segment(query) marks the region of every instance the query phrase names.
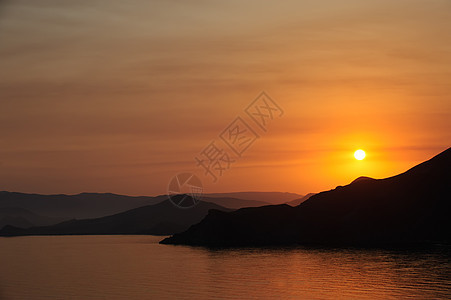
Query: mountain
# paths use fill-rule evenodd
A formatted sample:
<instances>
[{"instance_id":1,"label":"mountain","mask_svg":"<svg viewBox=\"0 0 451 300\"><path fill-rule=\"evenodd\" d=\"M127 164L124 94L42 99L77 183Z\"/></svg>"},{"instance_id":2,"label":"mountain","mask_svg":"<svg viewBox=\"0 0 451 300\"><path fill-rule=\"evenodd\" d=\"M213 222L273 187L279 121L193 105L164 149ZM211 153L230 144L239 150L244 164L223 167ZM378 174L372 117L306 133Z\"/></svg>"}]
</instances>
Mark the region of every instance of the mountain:
<instances>
[{"instance_id":1,"label":"mountain","mask_svg":"<svg viewBox=\"0 0 451 300\"><path fill-rule=\"evenodd\" d=\"M4 207L0 209L0 229L6 225L10 225L18 227L25 228L36 226L42 226L55 224L60 222L64 220L60 218L52 218L44 216L38 215L30 211L21 208L11 207Z\"/></svg>"},{"instance_id":2,"label":"mountain","mask_svg":"<svg viewBox=\"0 0 451 300\"><path fill-rule=\"evenodd\" d=\"M292 200L301 198L304 196L299 194L294 193L282 192L232 192L228 193L209 193L204 196L211 198L216 198L220 197L224 198L236 198L245 200L262 201L266 203L266 205L271 204L280 204L285 203Z\"/></svg>"},{"instance_id":3,"label":"mountain","mask_svg":"<svg viewBox=\"0 0 451 300\"><path fill-rule=\"evenodd\" d=\"M225 197L211 197L210 194L205 195L207 196L202 197L202 201L213 203L214 203L221 206L233 209L237 209L247 207L256 207L268 205L270 204L267 202L255 200L246 199L242 199L223 196Z\"/></svg>"},{"instance_id":4,"label":"mountain","mask_svg":"<svg viewBox=\"0 0 451 300\"><path fill-rule=\"evenodd\" d=\"M211 246L249 246L301 244L326 245L353 245L376 246L390 244L402 245L422 243L451 243L451 167L451 147L431 159L414 167L406 172L386 179L359 180L345 186L340 186L335 189L317 194L296 207L282 205L240 209L232 212L211 211L200 223L192 226L189 230L165 239L160 243Z\"/></svg>"},{"instance_id":5,"label":"mountain","mask_svg":"<svg viewBox=\"0 0 451 300\"><path fill-rule=\"evenodd\" d=\"M351 182L351 184L354 183L364 181L370 181L375 180L375 179L365 176L361 176L357 178Z\"/></svg>"},{"instance_id":6,"label":"mountain","mask_svg":"<svg viewBox=\"0 0 451 300\"><path fill-rule=\"evenodd\" d=\"M292 200L292 201L287 202L285 203L291 206L297 206L309 199L312 196L316 194L314 193L310 193L300 198Z\"/></svg>"},{"instance_id":7,"label":"mountain","mask_svg":"<svg viewBox=\"0 0 451 300\"><path fill-rule=\"evenodd\" d=\"M202 201L194 207L189 209L183 209L177 208L168 200L156 204L137 208L117 214L100 218L66 221L55 225L49 226L34 227L25 229L9 226L4 227L0 232L0 236L37 235L85 235L108 234L141 234L168 235L184 231L192 225L202 220L207 214L210 209L214 209L218 211L229 211L231 210L212 203Z\"/></svg>"},{"instance_id":8,"label":"mountain","mask_svg":"<svg viewBox=\"0 0 451 300\"><path fill-rule=\"evenodd\" d=\"M141 196L137 197L113 194L109 193L84 193L73 195L66 195L62 194L56 195L45 195L0 191L0 208L16 207L31 211L37 214L65 220L74 219L97 218L123 212L131 209L154 204L161 202L167 199L167 195L162 195L153 197L147 196ZM230 197L203 197L203 201L214 203L227 208L236 209L246 207L255 207L270 204L263 201L245 199L241 199ZM39 226L44 224L35 224Z\"/></svg>"},{"instance_id":9,"label":"mountain","mask_svg":"<svg viewBox=\"0 0 451 300\"><path fill-rule=\"evenodd\" d=\"M155 204L164 200L168 196L148 197L142 196L138 197L126 196L108 193L83 193L75 195L66 195L62 194L56 195L45 195L0 191L0 208L9 207L15 207L29 210L37 214L52 217L68 219L75 218L92 218L104 216L147 205Z\"/></svg>"}]
</instances>

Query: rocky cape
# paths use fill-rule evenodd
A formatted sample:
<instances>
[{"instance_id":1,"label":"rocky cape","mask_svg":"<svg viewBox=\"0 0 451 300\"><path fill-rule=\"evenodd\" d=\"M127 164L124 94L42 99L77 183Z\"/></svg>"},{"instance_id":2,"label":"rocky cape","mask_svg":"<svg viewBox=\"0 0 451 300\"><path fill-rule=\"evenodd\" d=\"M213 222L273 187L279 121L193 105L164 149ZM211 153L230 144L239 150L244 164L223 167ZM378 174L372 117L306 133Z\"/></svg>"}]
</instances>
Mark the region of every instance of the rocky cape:
<instances>
[{"instance_id":1,"label":"rocky cape","mask_svg":"<svg viewBox=\"0 0 451 300\"><path fill-rule=\"evenodd\" d=\"M192 226L186 231L160 241L164 244L175 244L217 247L284 245L338 245L355 246L406 245L422 243L450 243L451 214L451 147L431 159L414 167L406 172L389 178L381 179L363 178L345 186L340 186L332 190L318 193L296 207L285 205L274 205L252 208L244 208L231 212L211 210L201 222Z\"/></svg>"}]
</instances>

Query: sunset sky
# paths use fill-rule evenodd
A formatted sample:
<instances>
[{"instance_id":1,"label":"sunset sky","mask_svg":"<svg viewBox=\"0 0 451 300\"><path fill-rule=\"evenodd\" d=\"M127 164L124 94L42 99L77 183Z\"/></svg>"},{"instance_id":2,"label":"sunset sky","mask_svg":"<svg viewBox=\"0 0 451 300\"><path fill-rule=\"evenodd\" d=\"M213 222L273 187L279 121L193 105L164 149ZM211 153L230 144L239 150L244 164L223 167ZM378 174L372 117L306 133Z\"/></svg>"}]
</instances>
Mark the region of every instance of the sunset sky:
<instances>
[{"instance_id":1,"label":"sunset sky","mask_svg":"<svg viewBox=\"0 0 451 300\"><path fill-rule=\"evenodd\" d=\"M402 172L451 146L451 0L353 1L154 1L78 0L0 1L0 190L41 193L109 192L132 195L164 195L171 177L180 172L195 172L208 192L245 191L283 191L302 193L317 192L345 184L362 175L381 179ZM260 137L214 183L196 163L195 157L212 141L232 154L221 141L219 135L238 116L242 117ZM283 109L283 115L271 121L265 133L243 111L263 90ZM352 154L358 149L365 149L367 157L360 162Z\"/></svg>"}]
</instances>

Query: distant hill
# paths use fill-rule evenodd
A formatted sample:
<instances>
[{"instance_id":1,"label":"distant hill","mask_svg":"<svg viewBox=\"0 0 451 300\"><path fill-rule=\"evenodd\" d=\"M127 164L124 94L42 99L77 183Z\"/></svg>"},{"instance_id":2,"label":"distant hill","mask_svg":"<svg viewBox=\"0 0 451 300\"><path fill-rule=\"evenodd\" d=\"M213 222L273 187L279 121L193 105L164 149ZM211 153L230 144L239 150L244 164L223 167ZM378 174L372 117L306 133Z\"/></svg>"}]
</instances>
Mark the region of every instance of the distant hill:
<instances>
[{"instance_id":1,"label":"distant hill","mask_svg":"<svg viewBox=\"0 0 451 300\"><path fill-rule=\"evenodd\" d=\"M104 234L140 234L167 235L181 232L187 229L192 225L202 220L207 214L210 209L214 209L218 211L229 211L231 210L212 203L202 202L190 209L180 209L175 207L168 199L155 205L149 205L106 217L92 219L74 220L66 221L55 225L49 226L34 227L27 229L19 228L12 226L7 226L0 230L0 236L6 236L29 235L81 235Z\"/></svg>"},{"instance_id":2,"label":"distant hill","mask_svg":"<svg viewBox=\"0 0 451 300\"><path fill-rule=\"evenodd\" d=\"M164 200L167 196L149 197L138 197L126 196L108 193L83 193L75 195L66 195L62 194L56 195L49 195L31 194L12 192L0 191L0 208L9 207L14 207L29 210L37 214L45 216L68 219L75 218L92 218L104 216L143 206L148 205L155 204Z\"/></svg>"},{"instance_id":3,"label":"distant hill","mask_svg":"<svg viewBox=\"0 0 451 300\"><path fill-rule=\"evenodd\" d=\"M64 220L60 218L54 218L38 215L32 212L25 209L12 207L4 207L0 209L0 229L6 225L10 225L25 228L36 226L42 226L55 224L60 222Z\"/></svg>"},{"instance_id":4,"label":"distant hill","mask_svg":"<svg viewBox=\"0 0 451 300\"><path fill-rule=\"evenodd\" d=\"M233 209L237 209L247 207L256 207L268 205L270 204L267 202L255 200L246 199L242 199L230 197L213 197L209 195L211 194L208 194L203 197L202 196L202 201L213 203L214 203L221 206Z\"/></svg>"},{"instance_id":5,"label":"distant hill","mask_svg":"<svg viewBox=\"0 0 451 300\"><path fill-rule=\"evenodd\" d=\"M377 246L389 244L403 245L421 243L451 243L451 159L451 147L433 158L397 176L378 180L373 179L359 180L345 186L340 186L333 190L316 194L295 208L287 205L267 206L256 208L246 208L231 212L211 211L202 222L193 226L187 231L163 240L161 243L212 246L246 246L306 244L335 245L354 245Z\"/></svg>"},{"instance_id":6,"label":"distant hill","mask_svg":"<svg viewBox=\"0 0 451 300\"><path fill-rule=\"evenodd\" d=\"M140 196L136 197L106 193L84 193L73 195L66 195L62 194L56 195L45 195L0 191L0 208L7 208L12 207L19 208L30 211L36 214L65 220L72 219L97 218L123 212L135 208L159 203L167 199L167 195L162 195L153 197L147 196ZM203 197L203 201L215 203L221 206L234 209L246 207L256 207L269 204L263 201L233 198L234 197ZM18 220L11 225L17 224Z\"/></svg>"},{"instance_id":7,"label":"distant hill","mask_svg":"<svg viewBox=\"0 0 451 300\"><path fill-rule=\"evenodd\" d=\"M312 196L316 194L314 193L310 193L306 195L301 198L295 199L286 203L287 204L291 206L297 206L309 199Z\"/></svg>"},{"instance_id":8,"label":"distant hill","mask_svg":"<svg viewBox=\"0 0 451 300\"><path fill-rule=\"evenodd\" d=\"M366 181L371 181L375 180L375 179L365 176L361 176L357 178L350 183L352 184L357 182Z\"/></svg>"},{"instance_id":9,"label":"distant hill","mask_svg":"<svg viewBox=\"0 0 451 300\"><path fill-rule=\"evenodd\" d=\"M286 192L232 192L228 193L209 193L204 195L209 198L213 197L218 198L216 197L229 198L236 198L246 200L260 201L265 202L266 205L271 204L280 204L285 203L292 200L301 198L304 196L299 194Z\"/></svg>"}]
</instances>

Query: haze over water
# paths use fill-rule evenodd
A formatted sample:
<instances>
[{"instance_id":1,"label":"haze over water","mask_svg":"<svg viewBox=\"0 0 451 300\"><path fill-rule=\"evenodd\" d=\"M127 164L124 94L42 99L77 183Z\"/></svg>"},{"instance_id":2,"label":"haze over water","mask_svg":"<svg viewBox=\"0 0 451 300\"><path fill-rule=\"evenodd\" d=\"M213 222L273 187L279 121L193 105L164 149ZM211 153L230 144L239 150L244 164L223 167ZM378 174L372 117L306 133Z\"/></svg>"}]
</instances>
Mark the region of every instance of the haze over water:
<instances>
[{"instance_id":1,"label":"haze over water","mask_svg":"<svg viewBox=\"0 0 451 300\"><path fill-rule=\"evenodd\" d=\"M49 299L57 297L61 299L157 299L174 298L193 299L208 298L213 299L242 298L300 298L317 299L346 298L373 299L377 298L394 299L411 297L420 299L451 298L450 265L450 248L442 246L413 251L346 249L285 248L209 250L204 248L162 245L158 244L162 237L144 236L36 236L36 237L0 238L0 299Z\"/></svg>"}]
</instances>

